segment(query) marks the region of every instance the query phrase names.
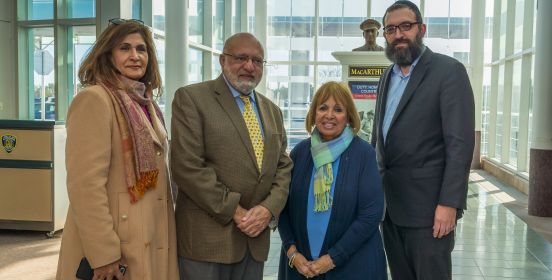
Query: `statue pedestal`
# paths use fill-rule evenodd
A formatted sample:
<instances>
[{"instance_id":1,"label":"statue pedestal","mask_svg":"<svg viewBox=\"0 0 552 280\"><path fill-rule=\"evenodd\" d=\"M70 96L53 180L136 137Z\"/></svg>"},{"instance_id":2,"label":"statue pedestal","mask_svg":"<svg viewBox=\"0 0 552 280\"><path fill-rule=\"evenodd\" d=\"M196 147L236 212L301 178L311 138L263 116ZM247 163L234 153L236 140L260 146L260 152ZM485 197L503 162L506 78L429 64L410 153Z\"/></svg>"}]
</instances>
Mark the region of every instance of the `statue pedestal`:
<instances>
[{"instance_id":1,"label":"statue pedestal","mask_svg":"<svg viewBox=\"0 0 552 280\"><path fill-rule=\"evenodd\" d=\"M377 93L378 80L385 70L391 63L385 56L384 52L379 52L351 51L349 52L333 52L332 55L342 64L342 79L349 87L353 95L353 98L361 119L361 127L359 132L359 136L366 141L370 142L371 133L373 122Z\"/></svg>"}]
</instances>

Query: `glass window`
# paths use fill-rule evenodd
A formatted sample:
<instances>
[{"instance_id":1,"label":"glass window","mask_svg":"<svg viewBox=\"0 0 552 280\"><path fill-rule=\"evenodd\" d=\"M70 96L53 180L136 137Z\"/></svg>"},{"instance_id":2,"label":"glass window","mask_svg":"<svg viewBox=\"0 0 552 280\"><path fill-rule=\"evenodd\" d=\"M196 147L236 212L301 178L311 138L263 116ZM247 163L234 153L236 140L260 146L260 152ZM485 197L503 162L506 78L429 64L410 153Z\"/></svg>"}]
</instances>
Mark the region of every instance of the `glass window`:
<instances>
[{"instance_id":1,"label":"glass window","mask_svg":"<svg viewBox=\"0 0 552 280\"><path fill-rule=\"evenodd\" d=\"M341 37L343 34L343 0L319 0L319 18L320 16L319 36L326 36ZM355 32L357 36L361 30L358 30L359 32ZM362 18L362 15L359 17Z\"/></svg>"},{"instance_id":2,"label":"glass window","mask_svg":"<svg viewBox=\"0 0 552 280\"><path fill-rule=\"evenodd\" d=\"M269 27L268 36L268 59L271 61L287 61L292 60L291 52L296 51L309 53L308 59L313 61L314 57L313 51L314 47L314 1L306 0L284 0L280 1L268 1L268 23Z\"/></svg>"},{"instance_id":3,"label":"glass window","mask_svg":"<svg viewBox=\"0 0 552 280\"><path fill-rule=\"evenodd\" d=\"M45 20L54 18L54 0L18 0L17 7L18 5L18 20Z\"/></svg>"},{"instance_id":4,"label":"glass window","mask_svg":"<svg viewBox=\"0 0 552 280\"><path fill-rule=\"evenodd\" d=\"M304 126L305 117L313 95L314 88L312 74L314 70L314 65L272 65L267 67L267 74L270 78L267 82L268 89L266 95L274 101L281 109L284 115L284 123L288 137L288 148L290 149L308 136ZM299 57L302 55L299 53L293 55Z\"/></svg>"},{"instance_id":5,"label":"glass window","mask_svg":"<svg viewBox=\"0 0 552 280\"><path fill-rule=\"evenodd\" d=\"M166 101L166 96L165 63L166 59L165 54L165 38L154 34L154 40L159 68L160 74L163 82L162 85L162 95L156 99L157 102L162 112L165 113Z\"/></svg>"},{"instance_id":6,"label":"glass window","mask_svg":"<svg viewBox=\"0 0 552 280\"><path fill-rule=\"evenodd\" d=\"M444 0L428 0L425 2L425 6L424 17L427 18L433 17L434 18L444 18L446 19L449 15L449 9L450 5L448 0L442 1Z\"/></svg>"},{"instance_id":7,"label":"glass window","mask_svg":"<svg viewBox=\"0 0 552 280\"><path fill-rule=\"evenodd\" d=\"M506 40L507 10L507 0L502 0L501 5L501 9L500 30L500 45L499 50L500 50L499 54L499 58L504 58L506 54L505 52L506 48Z\"/></svg>"},{"instance_id":8,"label":"glass window","mask_svg":"<svg viewBox=\"0 0 552 280\"><path fill-rule=\"evenodd\" d=\"M212 60L212 79L215 79L222 73L222 69L219 60L219 55L214 55L213 53Z\"/></svg>"},{"instance_id":9,"label":"glass window","mask_svg":"<svg viewBox=\"0 0 552 280\"><path fill-rule=\"evenodd\" d=\"M265 70L266 75L270 77L270 80L267 80L267 96L271 95L274 103L280 107L283 112L289 110L289 94L288 96L289 88L289 65L268 65Z\"/></svg>"},{"instance_id":10,"label":"glass window","mask_svg":"<svg viewBox=\"0 0 552 280\"><path fill-rule=\"evenodd\" d=\"M131 18L137 19L141 19L142 17L142 11L141 0L131 0L132 2L132 9Z\"/></svg>"},{"instance_id":11,"label":"glass window","mask_svg":"<svg viewBox=\"0 0 552 280\"><path fill-rule=\"evenodd\" d=\"M372 0L371 3L371 17L378 18L378 20L383 19L383 17L387 8L392 5L395 0ZM383 27L383 21L382 23L381 21L382 25ZM416 4L419 5L419 3Z\"/></svg>"},{"instance_id":12,"label":"glass window","mask_svg":"<svg viewBox=\"0 0 552 280\"><path fill-rule=\"evenodd\" d=\"M224 29L225 21L224 0L217 0L214 6L213 15L213 34L214 48L222 51L224 42Z\"/></svg>"},{"instance_id":13,"label":"glass window","mask_svg":"<svg viewBox=\"0 0 552 280\"><path fill-rule=\"evenodd\" d=\"M92 18L96 16L96 9L95 0L67 0L67 11L68 9L67 18ZM59 0L58 3L59 6Z\"/></svg>"},{"instance_id":14,"label":"glass window","mask_svg":"<svg viewBox=\"0 0 552 280\"><path fill-rule=\"evenodd\" d=\"M536 46L536 35L537 17L537 2L539 1L534 1L534 6L535 4L533 11L534 9L533 20L533 39L532 46Z\"/></svg>"},{"instance_id":15,"label":"glass window","mask_svg":"<svg viewBox=\"0 0 552 280\"><path fill-rule=\"evenodd\" d=\"M241 2L240 0L236 0L232 2L234 6L232 10L232 15L233 29L234 33L243 31L241 29Z\"/></svg>"},{"instance_id":16,"label":"glass window","mask_svg":"<svg viewBox=\"0 0 552 280\"><path fill-rule=\"evenodd\" d=\"M73 34L72 45L72 60L69 61L74 61L72 71L73 75L71 87L67 87L72 90L72 94L69 95L69 99L81 90L82 86L78 78L78 71L85 57L88 53L90 49L93 45L96 39L96 26L79 26L75 27L70 27L68 32Z\"/></svg>"},{"instance_id":17,"label":"glass window","mask_svg":"<svg viewBox=\"0 0 552 280\"><path fill-rule=\"evenodd\" d=\"M203 53L202 51L191 48L189 48L189 63L188 80L189 84L198 83L203 81Z\"/></svg>"},{"instance_id":18,"label":"glass window","mask_svg":"<svg viewBox=\"0 0 552 280\"><path fill-rule=\"evenodd\" d=\"M450 18L449 19L449 31L448 38L453 39L469 39L470 29L470 18L468 17L452 17Z\"/></svg>"},{"instance_id":19,"label":"glass window","mask_svg":"<svg viewBox=\"0 0 552 280\"><path fill-rule=\"evenodd\" d=\"M514 53L519 52L522 50L523 44L522 46L523 38L523 33L524 11L524 4L525 6L524 0L517 0L516 3L515 10L515 14L514 47Z\"/></svg>"},{"instance_id":20,"label":"glass window","mask_svg":"<svg viewBox=\"0 0 552 280\"><path fill-rule=\"evenodd\" d=\"M448 34L449 30L448 27L448 20L450 20L446 17L433 17L431 18L426 18L425 20L427 27L427 37L447 39L449 35Z\"/></svg>"},{"instance_id":21,"label":"glass window","mask_svg":"<svg viewBox=\"0 0 552 280\"><path fill-rule=\"evenodd\" d=\"M32 39L34 48L33 53L33 59L29 59L29 69L33 70L32 81L33 87L29 97L33 102L33 116L30 118L39 119L55 120L55 72L54 61L55 47L54 32L53 28L35 28L29 30L30 38Z\"/></svg>"},{"instance_id":22,"label":"glass window","mask_svg":"<svg viewBox=\"0 0 552 280\"><path fill-rule=\"evenodd\" d=\"M517 166L518 145L519 123L520 105L521 83L521 70L522 59L517 59L513 65L512 95L511 106L511 118L510 141L510 152L509 163L513 166Z\"/></svg>"},{"instance_id":23,"label":"glass window","mask_svg":"<svg viewBox=\"0 0 552 280\"><path fill-rule=\"evenodd\" d=\"M152 6L153 12L153 29L161 31L165 31L165 1L163 0L153 0Z\"/></svg>"},{"instance_id":24,"label":"glass window","mask_svg":"<svg viewBox=\"0 0 552 280\"><path fill-rule=\"evenodd\" d=\"M164 0L153 0L152 5L153 22L152 23L153 30L154 40L156 51L160 74L163 81L161 91L161 96L156 99L156 101L164 115L165 112L166 104L166 96L165 63L166 61L165 50L165 1Z\"/></svg>"},{"instance_id":25,"label":"glass window","mask_svg":"<svg viewBox=\"0 0 552 280\"><path fill-rule=\"evenodd\" d=\"M330 52L342 50L344 41L343 34L345 27L343 12L343 1L325 0L319 0L319 15L320 16L319 23L319 31L318 38L319 42L318 47L318 60L324 60L335 61ZM357 38L361 32L352 21L348 27L350 33L354 30ZM359 41L345 50L349 50L355 47L363 44L362 34L358 40ZM358 17L357 22L361 22L363 17Z\"/></svg>"},{"instance_id":26,"label":"glass window","mask_svg":"<svg viewBox=\"0 0 552 280\"><path fill-rule=\"evenodd\" d=\"M503 117L504 91L504 64L499 66L498 88L497 105L496 126L496 130L495 157L500 161L502 157L502 140L503 134L502 136L503 130L502 126L504 115Z\"/></svg>"},{"instance_id":27,"label":"glass window","mask_svg":"<svg viewBox=\"0 0 552 280\"><path fill-rule=\"evenodd\" d=\"M488 145L489 131L490 114L491 106L490 108L491 85L491 67L484 67L483 86L482 96L483 100L482 101L482 122L481 145L481 155L485 156L488 155L488 151L489 149Z\"/></svg>"},{"instance_id":28,"label":"glass window","mask_svg":"<svg viewBox=\"0 0 552 280\"><path fill-rule=\"evenodd\" d=\"M65 120L67 109L75 94L82 89L78 76L79 67L96 39L96 27L93 22L96 15L96 0L17 0L19 49L18 61L20 77L19 97L22 104L28 104L26 109L21 108L29 119Z\"/></svg>"},{"instance_id":29,"label":"glass window","mask_svg":"<svg viewBox=\"0 0 552 280\"><path fill-rule=\"evenodd\" d=\"M425 40L427 45L434 51L457 58L463 62L467 62L465 54L469 53L470 44L469 41L470 23L471 9L471 1L449 0L450 1L434 0L427 0L425 4L424 20L427 26L427 31Z\"/></svg>"},{"instance_id":30,"label":"glass window","mask_svg":"<svg viewBox=\"0 0 552 280\"><path fill-rule=\"evenodd\" d=\"M305 118L311 101L314 94L313 74L314 66L304 66L292 66L290 75L289 90L289 118L285 121L289 122L289 128L290 132L289 139L289 144L290 148L308 136L307 132L305 131L304 124Z\"/></svg>"},{"instance_id":31,"label":"glass window","mask_svg":"<svg viewBox=\"0 0 552 280\"><path fill-rule=\"evenodd\" d=\"M367 2L358 3L358 1L348 0L342 0L338 1L330 0L320 0L319 5L319 17L318 50L318 61L336 61L331 53L335 51L349 51L354 48L364 45L364 40L362 32L359 27L360 23L366 19ZM383 38L380 33L379 44L383 44Z\"/></svg>"},{"instance_id":32,"label":"glass window","mask_svg":"<svg viewBox=\"0 0 552 280\"><path fill-rule=\"evenodd\" d=\"M267 81L267 95L273 102L279 106L282 111L284 119L284 126L285 126L288 138L288 149L292 149L297 143L304 139L305 129L293 128L292 130L292 121L290 117L292 109L290 94L290 65L269 65L266 69L266 73L269 78ZM296 127L296 123L293 126Z\"/></svg>"},{"instance_id":33,"label":"glass window","mask_svg":"<svg viewBox=\"0 0 552 280\"><path fill-rule=\"evenodd\" d=\"M196 43L203 43L204 23L203 25L204 15L204 0L189 0L189 11L188 9L189 17L189 40Z\"/></svg>"},{"instance_id":34,"label":"glass window","mask_svg":"<svg viewBox=\"0 0 552 280\"><path fill-rule=\"evenodd\" d=\"M341 65L319 65L317 68L317 84L318 82L317 88L322 84L327 82L330 81L342 81L342 69Z\"/></svg>"},{"instance_id":35,"label":"glass window","mask_svg":"<svg viewBox=\"0 0 552 280\"><path fill-rule=\"evenodd\" d=\"M459 61L465 64L468 64L469 62L469 52L453 52L452 58L453 57Z\"/></svg>"},{"instance_id":36,"label":"glass window","mask_svg":"<svg viewBox=\"0 0 552 280\"><path fill-rule=\"evenodd\" d=\"M472 3L471 1L461 0L450 0L450 16L453 17L467 18L468 20L471 16L471 7ZM427 8L427 3L426 6Z\"/></svg>"},{"instance_id":37,"label":"glass window","mask_svg":"<svg viewBox=\"0 0 552 280\"><path fill-rule=\"evenodd\" d=\"M485 15L484 40L484 63L491 63L492 59L492 39L493 21L493 17L494 1L486 1Z\"/></svg>"},{"instance_id":38,"label":"glass window","mask_svg":"<svg viewBox=\"0 0 552 280\"><path fill-rule=\"evenodd\" d=\"M343 0L343 16L346 18L362 18L362 20L366 17L367 17L367 11L368 1L348 0ZM357 30L361 31L360 30L358 25L362 22L362 21L360 21L357 25ZM382 14L378 14L380 15L376 15L376 17L381 17L384 15ZM321 0L319 6L323 5L322 4L322 1ZM340 1L335 1L338 2L342 2Z\"/></svg>"},{"instance_id":39,"label":"glass window","mask_svg":"<svg viewBox=\"0 0 552 280\"><path fill-rule=\"evenodd\" d=\"M248 27L248 32L255 34L255 27L254 29L255 23L255 0L247 0L247 9Z\"/></svg>"}]
</instances>

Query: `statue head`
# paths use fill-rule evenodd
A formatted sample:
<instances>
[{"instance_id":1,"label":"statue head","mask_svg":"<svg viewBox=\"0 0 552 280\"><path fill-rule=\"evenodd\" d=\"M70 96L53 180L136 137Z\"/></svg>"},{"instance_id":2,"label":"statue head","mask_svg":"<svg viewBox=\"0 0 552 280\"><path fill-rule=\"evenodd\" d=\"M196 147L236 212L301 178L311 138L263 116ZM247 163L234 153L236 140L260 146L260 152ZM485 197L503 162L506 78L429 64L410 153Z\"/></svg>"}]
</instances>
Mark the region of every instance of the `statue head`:
<instances>
[{"instance_id":1,"label":"statue head","mask_svg":"<svg viewBox=\"0 0 552 280\"><path fill-rule=\"evenodd\" d=\"M377 21L373 19L367 19L360 24L360 29L363 30L363 36L365 39L367 45L374 46L376 45L376 37L377 37L379 33L379 29L381 28L381 24Z\"/></svg>"}]
</instances>

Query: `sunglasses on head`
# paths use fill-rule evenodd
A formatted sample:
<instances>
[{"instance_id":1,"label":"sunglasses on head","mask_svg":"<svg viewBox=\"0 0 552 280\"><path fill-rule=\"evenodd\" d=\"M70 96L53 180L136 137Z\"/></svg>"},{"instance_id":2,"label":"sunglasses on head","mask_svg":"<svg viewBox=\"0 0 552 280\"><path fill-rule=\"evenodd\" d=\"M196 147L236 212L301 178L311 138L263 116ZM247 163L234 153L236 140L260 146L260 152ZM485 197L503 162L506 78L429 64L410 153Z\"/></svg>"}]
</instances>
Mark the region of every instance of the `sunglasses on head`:
<instances>
[{"instance_id":1,"label":"sunglasses on head","mask_svg":"<svg viewBox=\"0 0 552 280\"><path fill-rule=\"evenodd\" d=\"M142 20L134 19L128 19L116 18L112 18L114 19L109 19L109 24L117 25L122 24L126 22L134 22L139 24L144 25L144 22Z\"/></svg>"}]
</instances>

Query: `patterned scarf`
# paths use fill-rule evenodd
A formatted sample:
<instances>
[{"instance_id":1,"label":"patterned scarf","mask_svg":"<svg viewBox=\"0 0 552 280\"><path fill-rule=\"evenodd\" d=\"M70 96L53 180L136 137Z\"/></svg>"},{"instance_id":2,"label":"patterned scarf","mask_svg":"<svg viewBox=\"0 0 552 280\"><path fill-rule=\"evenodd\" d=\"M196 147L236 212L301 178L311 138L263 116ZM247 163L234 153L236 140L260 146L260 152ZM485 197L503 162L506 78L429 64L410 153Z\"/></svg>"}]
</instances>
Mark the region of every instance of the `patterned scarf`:
<instances>
[{"instance_id":1,"label":"patterned scarf","mask_svg":"<svg viewBox=\"0 0 552 280\"><path fill-rule=\"evenodd\" d=\"M311 151L316 171L314 177L314 196L315 200L314 205L314 212L321 212L326 211L331 207L333 198L331 196L330 189L334 179L333 176L332 163L339 157L352 141L354 135L350 127L348 125L343 131L340 136L332 140L325 142L323 142L317 129L315 128L311 136Z\"/></svg>"},{"instance_id":2,"label":"patterned scarf","mask_svg":"<svg viewBox=\"0 0 552 280\"><path fill-rule=\"evenodd\" d=\"M128 189L131 199L131 203L135 203L144 195L146 191L156 186L159 171L157 167L154 145L155 145L148 128L149 120L140 106L145 106L151 115L155 113L158 119L163 122L162 114L158 106L152 100L152 92L145 93L145 86L143 83L120 76L120 81L123 88L116 88L105 84L101 84L109 94L113 102L116 115L116 119L122 138L123 156L126 179Z\"/></svg>"}]
</instances>

